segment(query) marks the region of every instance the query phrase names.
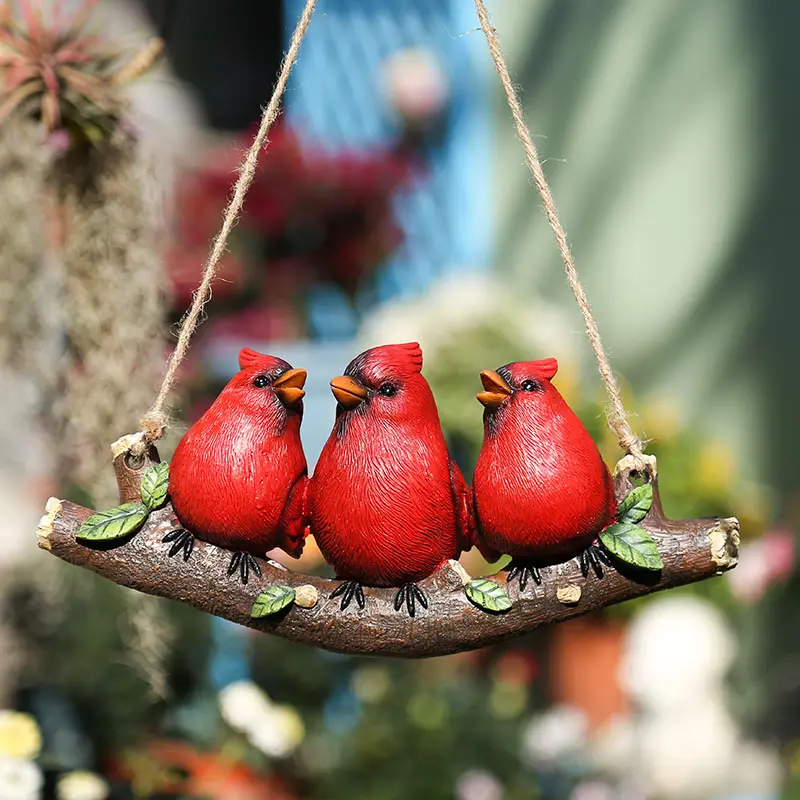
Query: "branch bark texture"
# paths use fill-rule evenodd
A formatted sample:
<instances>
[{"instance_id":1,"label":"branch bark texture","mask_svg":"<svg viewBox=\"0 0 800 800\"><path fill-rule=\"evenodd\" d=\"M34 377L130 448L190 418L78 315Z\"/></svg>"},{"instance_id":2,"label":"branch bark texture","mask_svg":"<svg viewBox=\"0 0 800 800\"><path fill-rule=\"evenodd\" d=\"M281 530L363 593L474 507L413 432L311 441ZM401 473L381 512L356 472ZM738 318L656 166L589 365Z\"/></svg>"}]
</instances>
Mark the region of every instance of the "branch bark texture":
<instances>
[{"instance_id":1,"label":"branch bark texture","mask_svg":"<svg viewBox=\"0 0 800 800\"><path fill-rule=\"evenodd\" d=\"M52 498L38 529L39 546L63 560L92 571L116 583L149 594L185 602L198 609L265 633L340 653L400 657L433 657L479 648L528 633L539 626L554 623L653 592L703 580L735 567L738 558L739 524L735 518L676 521L664 517L657 489L657 480L654 476L654 504L641 526L656 540L665 568L657 573L630 572L622 565L617 569L607 568L603 578L583 577L576 560L542 569L543 585L529 584L521 593L517 581L507 586L514 607L504 614L492 614L475 607L465 595L463 571L452 561L420 584L431 600L428 609L418 608L415 619L394 609L395 589L365 588L366 607L361 611L355 602L342 612L338 599L328 599L338 581L292 573L261 559L262 577L252 574L247 586L226 575L231 553L198 540L188 563L179 556L168 558L163 536L178 525L170 504L152 513L142 529L129 540L108 550L88 547L75 540L76 530L94 512L73 503ZM270 585L289 585L297 591L296 603L274 617L251 619L250 612L256 597ZM138 497L138 476L156 455L153 450L143 465L130 467L123 453L114 460L123 503ZM630 472L622 461L615 477L618 496L623 497L631 488ZM493 578L505 586L505 572Z\"/></svg>"}]
</instances>

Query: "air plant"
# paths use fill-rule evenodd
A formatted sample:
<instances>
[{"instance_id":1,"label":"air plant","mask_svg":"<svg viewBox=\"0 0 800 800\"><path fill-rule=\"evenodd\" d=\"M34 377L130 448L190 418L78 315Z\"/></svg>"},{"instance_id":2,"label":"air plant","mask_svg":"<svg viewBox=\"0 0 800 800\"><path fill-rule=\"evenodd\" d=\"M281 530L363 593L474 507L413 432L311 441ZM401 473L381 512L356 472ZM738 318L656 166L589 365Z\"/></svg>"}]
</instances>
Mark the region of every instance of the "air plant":
<instances>
[{"instance_id":1,"label":"air plant","mask_svg":"<svg viewBox=\"0 0 800 800\"><path fill-rule=\"evenodd\" d=\"M131 58L102 44L101 37L87 34L90 18L99 0L84 0L70 16L64 15L61 0L16 0L6 0L0 7L0 125L14 112L26 114L41 122L46 132L67 131L71 138L97 144L111 133L124 112L125 101L119 87L144 73L150 68L162 49L162 41L155 39Z\"/></svg>"}]
</instances>

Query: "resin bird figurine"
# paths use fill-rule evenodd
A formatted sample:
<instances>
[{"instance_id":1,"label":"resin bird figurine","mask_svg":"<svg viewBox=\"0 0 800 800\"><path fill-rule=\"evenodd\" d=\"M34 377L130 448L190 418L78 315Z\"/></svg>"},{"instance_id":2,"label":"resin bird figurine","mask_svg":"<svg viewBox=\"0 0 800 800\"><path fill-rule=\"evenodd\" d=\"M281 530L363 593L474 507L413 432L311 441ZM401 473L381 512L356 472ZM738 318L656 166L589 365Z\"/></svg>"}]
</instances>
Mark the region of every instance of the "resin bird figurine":
<instances>
[{"instance_id":1,"label":"resin bird figurine","mask_svg":"<svg viewBox=\"0 0 800 800\"><path fill-rule=\"evenodd\" d=\"M307 465L300 438L306 372L279 358L244 348L239 355L240 369L201 418L189 430L176 448L170 467L169 492L175 513L183 527L170 532L163 541L171 542L170 557L182 551L186 561L191 554L195 537L234 552L227 573L232 576L238 569L243 583L247 583L250 571L262 574L255 558L278 546L294 557L300 557L308 530L306 507L308 486Z\"/></svg>"},{"instance_id":2,"label":"resin bird figurine","mask_svg":"<svg viewBox=\"0 0 800 800\"><path fill-rule=\"evenodd\" d=\"M551 382L559 367L555 358L535 361L511 363L494 371L480 372L484 390L476 396L484 407L484 439L473 479L473 492L478 535L484 547L512 557L508 579L518 578L523 591L529 578L541 584L540 567L579 557L584 577L591 567L599 578L603 575L602 565L610 563L603 550L594 544L599 532L615 520L616 506L613 481L593 439Z\"/></svg>"},{"instance_id":3,"label":"resin bird figurine","mask_svg":"<svg viewBox=\"0 0 800 800\"><path fill-rule=\"evenodd\" d=\"M365 606L363 586L398 587L394 605L398 612L404 606L413 618L418 605L428 609L428 599L417 583L474 543L471 497L460 471L448 453L433 394L421 372L423 357L418 343L379 346L358 355L330 385L337 402L335 425L316 466L309 491L312 530L322 553L342 581L331 597L342 597L341 610L346 609L354 597L360 608Z\"/></svg>"}]
</instances>

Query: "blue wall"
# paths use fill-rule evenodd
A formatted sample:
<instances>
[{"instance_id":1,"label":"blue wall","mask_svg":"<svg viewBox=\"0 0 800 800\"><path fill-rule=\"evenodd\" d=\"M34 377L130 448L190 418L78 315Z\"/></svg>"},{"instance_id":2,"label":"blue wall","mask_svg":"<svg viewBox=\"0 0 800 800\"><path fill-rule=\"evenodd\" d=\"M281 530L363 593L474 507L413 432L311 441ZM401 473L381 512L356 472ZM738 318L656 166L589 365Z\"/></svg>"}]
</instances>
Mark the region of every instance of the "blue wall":
<instances>
[{"instance_id":1,"label":"blue wall","mask_svg":"<svg viewBox=\"0 0 800 800\"><path fill-rule=\"evenodd\" d=\"M476 23L473 4L460 0L320 0L284 101L288 118L308 141L325 148L365 148L387 144L398 134L398 124L382 93L383 63L388 56L407 48L423 48L436 57L450 82L450 106L443 137L428 149L430 173L418 188L397 198L397 213L407 241L382 270L369 300L382 300L419 291L444 272L462 267L482 268L489 262L490 238L489 75L484 38L473 33ZM348 326L334 319L335 304L329 294L316 298L316 331L321 338L343 335ZM302 0L286 0L287 40L304 4Z\"/></svg>"}]
</instances>

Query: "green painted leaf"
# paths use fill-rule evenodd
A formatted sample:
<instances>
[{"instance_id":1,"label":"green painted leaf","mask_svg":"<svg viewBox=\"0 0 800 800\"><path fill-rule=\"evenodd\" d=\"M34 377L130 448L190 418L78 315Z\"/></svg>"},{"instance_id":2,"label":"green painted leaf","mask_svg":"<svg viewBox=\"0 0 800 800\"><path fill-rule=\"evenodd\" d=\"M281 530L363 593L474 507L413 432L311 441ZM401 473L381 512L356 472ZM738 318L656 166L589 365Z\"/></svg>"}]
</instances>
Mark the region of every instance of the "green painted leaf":
<instances>
[{"instance_id":1,"label":"green painted leaf","mask_svg":"<svg viewBox=\"0 0 800 800\"><path fill-rule=\"evenodd\" d=\"M136 500L95 514L85 521L76 534L76 538L80 541L94 542L103 541L111 541L125 537L139 529L146 519L149 513L149 509Z\"/></svg>"},{"instance_id":2,"label":"green painted leaf","mask_svg":"<svg viewBox=\"0 0 800 800\"><path fill-rule=\"evenodd\" d=\"M610 526L598 536L604 548L620 560L641 569L656 571L663 568L663 563L654 540L642 529L630 523L619 523Z\"/></svg>"},{"instance_id":3,"label":"green painted leaf","mask_svg":"<svg viewBox=\"0 0 800 800\"><path fill-rule=\"evenodd\" d=\"M504 587L487 578L476 578L465 585L465 591L467 596L475 605L484 610L492 612L506 612L512 607L512 603Z\"/></svg>"},{"instance_id":4,"label":"green painted leaf","mask_svg":"<svg viewBox=\"0 0 800 800\"><path fill-rule=\"evenodd\" d=\"M293 603L295 598L295 591L292 587L284 585L273 585L258 596L251 609L251 617L256 619L266 617L277 613Z\"/></svg>"},{"instance_id":5,"label":"green painted leaf","mask_svg":"<svg viewBox=\"0 0 800 800\"><path fill-rule=\"evenodd\" d=\"M633 489L622 501L619 506L617 513L617 522L634 524L640 522L647 514L651 507L653 499L653 489L652 484L646 483Z\"/></svg>"},{"instance_id":6,"label":"green painted leaf","mask_svg":"<svg viewBox=\"0 0 800 800\"><path fill-rule=\"evenodd\" d=\"M162 462L148 468L144 473L141 484L141 493L142 501L148 509L154 510L160 507L165 503L168 491L169 475L169 466L167 462Z\"/></svg>"}]
</instances>

